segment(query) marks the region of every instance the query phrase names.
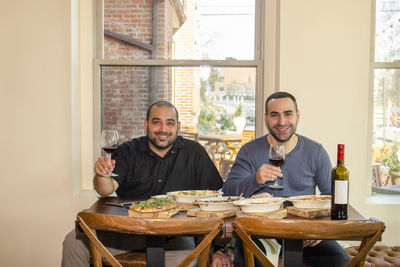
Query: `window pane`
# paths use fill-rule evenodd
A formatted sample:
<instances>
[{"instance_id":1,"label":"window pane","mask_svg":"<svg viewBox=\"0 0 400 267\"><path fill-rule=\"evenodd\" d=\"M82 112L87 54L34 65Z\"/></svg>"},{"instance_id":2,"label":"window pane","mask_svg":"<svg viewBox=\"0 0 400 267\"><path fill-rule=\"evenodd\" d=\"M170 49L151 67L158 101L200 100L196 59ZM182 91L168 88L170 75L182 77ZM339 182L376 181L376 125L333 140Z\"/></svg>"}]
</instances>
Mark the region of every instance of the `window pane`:
<instances>
[{"instance_id":1,"label":"window pane","mask_svg":"<svg viewBox=\"0 0 400 267\"><path fill-rule=\"evenodd\" d=\"M400 184L400 95L400 69L377 69L374 74L374 106L373 137L373 191L383 193L400 194L400 191L392 186Z\"/></svg>"},{"instance_id":2,"label":"window pane","mask_svg":"<svg viewBox=\"0 0 400 267\"><path fill-rule=\"evenodd\" d=\"M179 112L179 117L182 132L193 133L197 134L200 142L209 150L210 156L217 160L225 150L233 158L242 144L254 138L255 124L255 90L256 68L227 68L206 66L202 67L143 67L121 66L103 66L101 70L102 98L102 112L101 117L102 129L117 129L122 142L145 134L143 123L145 119L147 109L150 104L159 100L168 100L175 104ZM226 140L231 139L231 144ZM246 136L250 132L250 137Z\"/></svg>"},{"instance_id":3,"label":"window pane","mask_svg":"<svg viewBox=\"0 0 400 267\"><path fill-rule=\"evenodd\" d=\"M242 59L254 59L255 19L255 0L196 0L174 1L157 1L156 10L154 10L153 1L149 0L104 0L104 59L209 59L217 60L229 58Z\"/></svg>"},{"instance_id":4,"label":"window pane","mask_svg":"<svg viewBox=\"0 0 400 267\"><path fill-rule=\"evenodd\" d=\"M375 61L382 62L391 62L400 60L400 1L396 0L376 0L376 18L375 51Z\"/></svg>"}]
</instances>

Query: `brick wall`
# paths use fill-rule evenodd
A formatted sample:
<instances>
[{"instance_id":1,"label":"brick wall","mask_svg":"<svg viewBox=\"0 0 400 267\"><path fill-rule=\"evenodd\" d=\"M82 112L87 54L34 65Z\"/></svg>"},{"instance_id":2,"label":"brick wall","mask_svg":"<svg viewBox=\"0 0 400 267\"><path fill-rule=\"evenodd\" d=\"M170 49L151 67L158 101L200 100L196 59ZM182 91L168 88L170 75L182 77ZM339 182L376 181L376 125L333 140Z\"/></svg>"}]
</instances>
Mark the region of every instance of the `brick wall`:
<instances>
[{"instance_id":1,"label":"brick wall","mask_svg":"<svg viewBox=\"0 0 400 267\"><path fill-rule=\"evenodd\" d=\"M145 134L143 124L148 106L152 103L159 100L167 100L172 102L172 68L128 67L108 66L102 68L102 129L118 129L122 141ZM104 29L132 37L146 44L153 44L152 35L153 35L152 22L153 0L104 0ZM146 59L150 58L165 59L171 59L171 52L173 31L172 26L172 7L170 1L160 0L158 14L158 35L157 48L154 54L148 51L108 36L104 37L104 59Z\"/></svg>"}]
</instances>

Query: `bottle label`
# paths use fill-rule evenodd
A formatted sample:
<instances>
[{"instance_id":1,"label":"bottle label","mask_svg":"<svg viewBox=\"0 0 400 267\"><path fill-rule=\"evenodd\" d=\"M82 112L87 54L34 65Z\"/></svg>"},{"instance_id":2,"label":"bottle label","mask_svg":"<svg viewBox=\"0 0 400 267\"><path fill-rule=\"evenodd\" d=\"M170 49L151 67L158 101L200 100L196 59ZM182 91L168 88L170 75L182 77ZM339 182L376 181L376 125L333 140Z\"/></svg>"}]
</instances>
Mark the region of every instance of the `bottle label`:
<instances>
[{"instance_id":1,"label":"bottle label","mask_svg":"<svg viewBox=\"0 0 400 267\"><path fill-rule=\"evenodd\" d=\"M335 179L334 202L336 204L348 204L348 181L336 180Z\"/></svg>"}]
</instances>

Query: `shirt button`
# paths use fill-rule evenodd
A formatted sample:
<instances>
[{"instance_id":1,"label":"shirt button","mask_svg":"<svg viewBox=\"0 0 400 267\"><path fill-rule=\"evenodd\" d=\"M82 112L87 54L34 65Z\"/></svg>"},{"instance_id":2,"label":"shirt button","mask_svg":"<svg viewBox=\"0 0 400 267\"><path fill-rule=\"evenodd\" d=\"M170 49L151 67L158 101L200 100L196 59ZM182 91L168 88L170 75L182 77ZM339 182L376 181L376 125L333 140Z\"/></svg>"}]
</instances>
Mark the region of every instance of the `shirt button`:
<instances>
[{"instance_id":1,"label":"shirt button","mask_svg":"<svg viewBox=\"0 0 400 267\"><path fill-rule=\"evenodd\" d=\"M163 181L160 179L158 179L158 182L161 183Z\"/></svg>"}]
</instances>

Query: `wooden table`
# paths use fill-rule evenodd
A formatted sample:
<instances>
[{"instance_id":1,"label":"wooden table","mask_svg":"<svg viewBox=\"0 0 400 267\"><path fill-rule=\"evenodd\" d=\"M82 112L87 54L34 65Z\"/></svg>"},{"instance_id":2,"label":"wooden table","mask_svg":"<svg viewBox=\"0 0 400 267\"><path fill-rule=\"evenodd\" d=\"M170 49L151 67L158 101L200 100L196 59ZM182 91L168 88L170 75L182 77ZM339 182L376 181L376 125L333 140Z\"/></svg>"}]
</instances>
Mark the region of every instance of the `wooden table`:
<instances>
[{"instance_id":1,"label":"wooden table","mask_svg":"<svg viewBox=\"0 0 400 267\"><path fill-rule=\"evenodd\" d=\"M379 240L380 236L371 237L367 235L346 232L346 228L350 230L354 228L356 224L359 224L360 228L365 227L371 220L365 218L349 204L349 217L347 221L333 221L328 217L324 217L311 219L307 219L288 214L287 218L281 219L271 219L260 217L255 217L240 215L237 219L234 217L223 219L223 226L222 233L218 238L230 238L238 235L245 242L238 229L237 222L242 218L247 218L251 222L257 222L247 230L255 232L249 235L271 238L282 239L282 256L283 266L301 266L303 254L302 239L322 239L345 240L363 240L360 246L364 247L367 245L372 247L375 242ZM115 197L104 197L97 200L87 211L93 213L124 216L128 216L128 209L105 204L111 202L118 203L132 201L132 199ZM148 266L161 266L164 261L164 237L155 235L148 236L147 260ZM263 219L268 220L268 223L272 223L271 231L267 234L260 234L259 230ZM173 216L173 218L187 218L186 212L181 212ZM312 227L317 227L321 221L323 225L330 224L330 228L315 228L313 233ZM357 257L366 257L367 250L364 255L360 255ZM380 222L383 226L382 233L384 229L384 224ZM351 229L345 226L353 227Z\"/></svg>"}]
</instances>

